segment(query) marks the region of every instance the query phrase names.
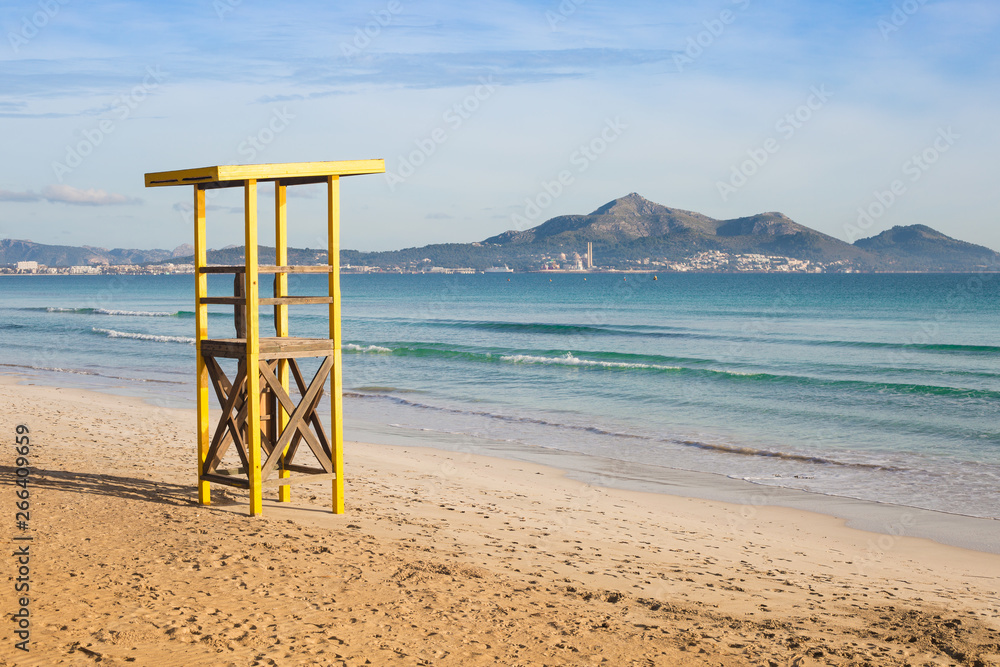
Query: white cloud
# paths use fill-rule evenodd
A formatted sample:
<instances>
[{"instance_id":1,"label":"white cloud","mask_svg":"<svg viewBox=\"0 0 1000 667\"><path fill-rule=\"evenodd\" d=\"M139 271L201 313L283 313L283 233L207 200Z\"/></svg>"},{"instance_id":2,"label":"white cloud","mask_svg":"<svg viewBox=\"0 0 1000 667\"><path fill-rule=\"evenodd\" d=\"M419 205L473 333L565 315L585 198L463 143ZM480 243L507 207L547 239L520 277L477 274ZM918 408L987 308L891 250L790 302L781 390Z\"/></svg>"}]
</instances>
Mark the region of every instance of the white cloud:
<instances>
[{"instance_id":1,"label":"white cloud","mask_svg":"<svg viewBox=\"0 0 1000 667\"><path fill-rule=\"evenodd\" d=\"M41 194L44 199L53 203L63 203L75 205L101 206L131 204L140 203L140 200L119 194L111 193L96 189L81 190L67 185L51 185L44 188Z\"/></svg>"},{"instance_id":2,"label":"white cloud","mask_svg":"<svg viewBox=\"0 0 1000 667\"><path fill-rule=\"evenodd\" d=\"M65 185L52 185L44 187L40 193L29 191L19 192L4 190L0 190L0 201L32 202L41 201L47 201L51 203L63 203L72 205L95 206L123 205L142 203L139 199L127 197L120 194L110 193L97 189L90 189L84 190Z\"/></svg>"},{"instance_id":3,"label":"white cloud","mask_svg":"<svg viewBox=\"0 0 1000 667\"><path fill-rule=\"evenodd\" d=\"M0 201L29 202L39 201L43 198L39 194L31 191L21 192L17 192L0 189Z\"/></svg>"}]
</instances>

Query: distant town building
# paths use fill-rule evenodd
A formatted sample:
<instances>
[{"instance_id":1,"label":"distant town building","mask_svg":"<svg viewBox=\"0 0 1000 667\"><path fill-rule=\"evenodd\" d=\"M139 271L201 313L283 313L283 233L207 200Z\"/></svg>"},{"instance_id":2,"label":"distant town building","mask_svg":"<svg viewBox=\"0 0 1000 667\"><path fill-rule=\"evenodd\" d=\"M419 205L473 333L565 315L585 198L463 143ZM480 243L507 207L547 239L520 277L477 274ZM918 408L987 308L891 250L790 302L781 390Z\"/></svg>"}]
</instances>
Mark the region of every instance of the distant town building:
<instances>
[{"instance_id":1,"label":"distant town building","mask_svg":"<svg viewBox=\"0 0 1000 667\"><path fill-rule=\"evenodd\" d=\"M34 273L38 270L39 266L37 261L20 261L16 263L16 272Z\"/></svg>"},{"instance_id":2,"label":"distant town building","mask_svg":"<svg viewBox=\"0 0 1000 667\"><path fill-rule=\"evenodd\" d=\"M441 274L475 274L476 272L475 268L465 267L454 268L446 267L433 266L425 272Z\"/></svg>"}]
</instances>

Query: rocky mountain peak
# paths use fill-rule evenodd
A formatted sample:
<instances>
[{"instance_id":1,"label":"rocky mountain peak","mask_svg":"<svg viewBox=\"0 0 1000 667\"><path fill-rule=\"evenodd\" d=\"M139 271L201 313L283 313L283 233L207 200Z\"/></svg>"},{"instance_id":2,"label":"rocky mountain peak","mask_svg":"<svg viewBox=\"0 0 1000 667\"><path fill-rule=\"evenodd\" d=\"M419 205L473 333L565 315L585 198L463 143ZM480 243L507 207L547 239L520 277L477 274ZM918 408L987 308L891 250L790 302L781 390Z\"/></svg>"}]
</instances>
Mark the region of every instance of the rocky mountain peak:
<instances>
[{"instance_id":1,"label":"rocky mountain peak","mask_svg":"<svg viewBox=\"0 0 1000 667\"><path fill-rule=\"evenodd\" d=\"M593 211L590 215L613 215L625 217L636 217L665 212L666 207L646 199L637 193L633 192L625 196L614 200Z\"/></svg>"}]
</instances>

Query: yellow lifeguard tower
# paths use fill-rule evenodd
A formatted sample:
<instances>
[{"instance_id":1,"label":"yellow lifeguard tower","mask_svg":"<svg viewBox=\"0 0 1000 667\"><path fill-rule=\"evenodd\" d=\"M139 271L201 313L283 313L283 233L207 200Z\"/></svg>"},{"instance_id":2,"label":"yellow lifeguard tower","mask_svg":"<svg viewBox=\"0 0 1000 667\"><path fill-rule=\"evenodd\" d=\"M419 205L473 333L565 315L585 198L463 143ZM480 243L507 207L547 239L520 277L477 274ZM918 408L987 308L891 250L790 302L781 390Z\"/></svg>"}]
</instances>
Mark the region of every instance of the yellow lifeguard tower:
<instances>
[{"instance_id":1,"label":"yellow lifeguard tower","mask_svg":"<svg viewBox=\"0 0 1000 667\"><path fill-rule=\"evenodd\" d=\"M146 187L189 185L194 187L195 306L196 320L198 477L200 504L209 505L211 482L250 490L250 515L262 514L262 487L278 486L280 502L290 500L289 484L332 479L332 510L339 515L344 509L342 386L339 257L340 177L385 172L383 159L348 161L218 166L145 174ZM287 186L319 183L327 184L328 263L324 266L287 266ZM211 266L207 265L206 227L206 191L210 189L243 187L245 216L245 264L241 266ZM275 265L258 265L257 187L260 182L275 183ZM294 304L329 304L329 338L290 337L287 307ZM328 293L324 296L288 296L288 273L327 273ZM208 306L213 304L234 305L236 337L208 339ZM234 296L208 296L208 274L234 274ZM331 377L332 439L327 437L317 410L327 378ZM260 336L259 306L275 306L275 337ZM223 412L214 432L210 432L208 384L212 383ZM306 383L296 360L307 357L323 359L311 382ZM226 452L234 443L241 462L240 468L224 470L219 467ZM274 274L274 298L259 296L259 274ZM316 457L319 467L296 464L294 458L306 448ZM231 381L219 365L218 358L237 359L238 367ZM296 406L289 393L290 373L294 378L300 398Z\"/></svg>"}]
</instances>

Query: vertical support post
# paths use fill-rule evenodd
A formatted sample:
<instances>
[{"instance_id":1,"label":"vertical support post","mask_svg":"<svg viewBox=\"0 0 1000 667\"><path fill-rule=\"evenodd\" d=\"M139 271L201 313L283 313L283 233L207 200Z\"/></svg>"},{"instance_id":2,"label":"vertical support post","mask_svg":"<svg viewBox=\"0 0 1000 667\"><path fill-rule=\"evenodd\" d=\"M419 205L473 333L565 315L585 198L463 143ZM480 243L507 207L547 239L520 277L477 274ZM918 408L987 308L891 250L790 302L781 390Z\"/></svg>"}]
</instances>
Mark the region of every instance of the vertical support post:
<instances>
[{"instance_id":1,"label":"vertical support post","mask_svg":"<svg viewBox=\"0 0 1000 667\"><path fill-rule=\"evenodd\" d=\"M255 516L262 514L261 443L259 346L259 295L257 205L257 182L255 178L244 181L245 207L245 269L246 291L246 353L247 375L247 438L249 471L250 515Z\"/></svg>"},{"instance_id":2,"label":"vertical support post","mask_svg":"<svg viewBox=\"0 0 1000 667\"><path fill-rule=\"evenodd\" d=\"M208 296L207 275L201 271L207 263L206 224L206 208L205 191L202 187L194 185L194 237L196 344L196 410L198 453L198 498L201 505L210 505L210 483L200 480L210 447L209 400L209 377L202 350L202 342L207 339L208 305L202 303L202 299Z\"/></svg>"},{"instance_id":3,"label":"vertical support post","mask_svg":"<svg viewBox=\"0 0 1000 667\"><path fill-rule=\"evenodd\" d=\"M344 456L342 382L340 260L339 256L340 246L339 228L340 224L340 201L339 176L328 176L328 263L330 268L328 287L332 302L329 307L329 326L332 343L334 362L331 374L332 442L333 467L335 475L332 485L332 509L335 514L344 514Z\"/></svg>"},{"instance_id":4,"label":"vertical support post","mask_svg":"<svg viewBox=\"0 0 1000 667\"><path fill-rule=\"evenodd\" d=\"M286 186L279 180L275 180L275 262L278 267L287 265L287 195ZM288 337L288 309L286 304L276 304L274 313L276 337ZM288 273L277 272L274 278L274 297L288 296ZM289 388L289 368L287 359L279 359L277 369L277 377L286 392ZM279 437L288 424L289 416L282 407L281 403L277 402L276 418L277 422L277 433ZM291 498L291 485L281 485L278 492L279 502L289 502ZM287 446L279 462L279 478L287 478L292 473L287 469L285 456L288 450Z\"/></svg>"}]
</instances>

